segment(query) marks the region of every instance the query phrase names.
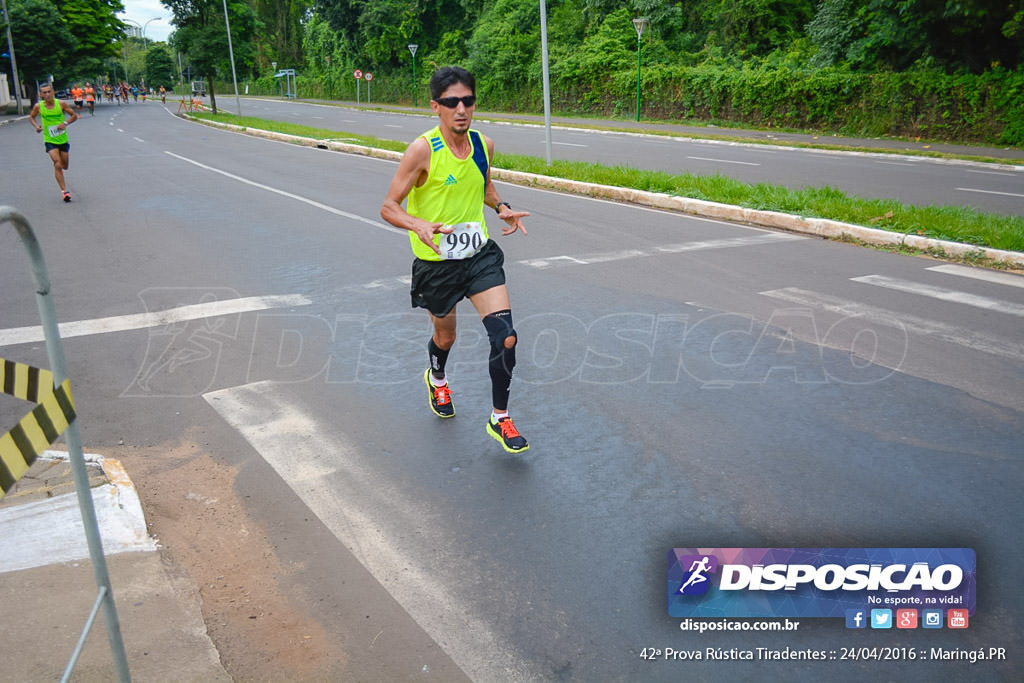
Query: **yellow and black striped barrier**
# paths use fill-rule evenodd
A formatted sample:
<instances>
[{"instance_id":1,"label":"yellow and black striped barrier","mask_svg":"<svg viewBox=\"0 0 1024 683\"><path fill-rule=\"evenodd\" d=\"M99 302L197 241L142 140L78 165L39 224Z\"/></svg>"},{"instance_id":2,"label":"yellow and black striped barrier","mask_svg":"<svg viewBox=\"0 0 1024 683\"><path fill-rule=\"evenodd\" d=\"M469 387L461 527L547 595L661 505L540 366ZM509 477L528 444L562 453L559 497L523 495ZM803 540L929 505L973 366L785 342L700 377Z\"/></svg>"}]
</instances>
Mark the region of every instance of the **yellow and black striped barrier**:
<instances>
[{"instance_id":1,"label":"yellow and black striped barrier","mask_svg":"<svg viewBox=\"0 0 1024 683\"><path fill-rule=\"evenodd\" d=\"M59 438L76 418L69 380L65 380L59 387L55 387L53 372L0 358L0 387L3 393L37 404L18 424L0 438L0 500L27 471L31 465L46 448Z\"/></svg>"}]
</instances>

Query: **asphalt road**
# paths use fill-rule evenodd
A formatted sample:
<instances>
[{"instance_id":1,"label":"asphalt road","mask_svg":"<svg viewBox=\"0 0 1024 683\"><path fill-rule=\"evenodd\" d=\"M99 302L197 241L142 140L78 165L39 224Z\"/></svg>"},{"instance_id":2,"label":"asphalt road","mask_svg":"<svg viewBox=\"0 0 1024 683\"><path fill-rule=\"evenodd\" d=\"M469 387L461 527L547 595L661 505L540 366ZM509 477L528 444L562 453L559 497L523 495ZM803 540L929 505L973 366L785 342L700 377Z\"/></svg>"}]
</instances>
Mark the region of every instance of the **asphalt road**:
<instances>
[{"instance_id":1,"label":"asphalt road","mask_svg":"<svg viewBox=\"0 0 1024 683\"><path fill-rule=\"evenodd\" d=\"M441 679L456 667L477 681L546 680L856 680L1015 679L1024 674L1020 532L1024 419L1024 278L723 223L502 184L501 196L530 213L528 236L501 237L520 346L511 408L532 450L511 458L484 433L489 397L483 328L464 304L449 370L458 415L440 422L428 410L422 379L429 326L423 313L408 308L408 239L380 222L377 211L396 164L262 140L187 123L150 104L106 107L71 128L70 206L61 203L40 138L23 122L0 128L0 204L13 204L31 220L46 253L60 320L85 322L67 331L65 345L86 451L100 453L120 442L150 446L195 441L238 470L237 493L269 536L303 604L330 630L359 615L344 610L358 596L392 606L376 650L353 650L348 666L365 677ZM803 620L798 633L682 633L666 612L666 553L673 547L971 547L978 555L978 610L967 631L851 632L838 620ZM818 649L898 645L956 648L1008 647L1011 659L1000 662L648 662L639 657L644 647ZM26 258L10 228L0 233L0 356L45 365L36 312ZM425 642L438 645L448 659L409 669ZM1 421L20 416L21 404L0 402ZM501 149L512 128L490 129Z\"/></svg>"},{"instance_id":2,"label":"asphalt road","mask_svg":"<svg viewBox=\"0 0 1024 683\"><path fill-rule=\"evenodd\" d=\"M1024 169L1019 160L998 165L936 159L927 157L866 154L736 143L719 140L686 138L681 129L677 138L631 133L615 133L553 127L552 134L552 158L679 173L686 172L702 175L719 174L749 183L766 183L795 188L829 186L855 196L898 200L906 204L966 206L1006 215L1024 215ZM242 114L389 139L410 140L432 126L432 121L424 116L265 99L242 99ZM474 126L500 143L498 151L542 157L546 155L546 134L543 126L512 125L502 121L480 121ZM225 112L237 112L234 97L223 97L217 102ZM987 154L982 150L973 150L975 154ZM663 126L670 133L675 127Z\"/></svg>"}]
</instances>

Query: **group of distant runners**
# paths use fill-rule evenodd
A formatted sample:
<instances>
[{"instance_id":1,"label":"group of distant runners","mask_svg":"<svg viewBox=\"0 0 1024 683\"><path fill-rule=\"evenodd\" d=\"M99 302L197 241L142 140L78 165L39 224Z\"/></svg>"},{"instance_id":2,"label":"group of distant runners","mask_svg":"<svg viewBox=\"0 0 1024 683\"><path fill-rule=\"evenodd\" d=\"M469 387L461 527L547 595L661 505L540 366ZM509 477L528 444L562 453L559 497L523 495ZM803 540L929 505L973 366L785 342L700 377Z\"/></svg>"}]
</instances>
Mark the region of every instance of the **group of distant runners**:
<instances>
[{"instance_id":1,"label":"group of distant runners","mask_svg":"<svg viewBox=\"0 0 1024 683\"><path fill-rule=\"evenodd\" d=\"M129 84L123 81L119 83L102 85L98 94L93 84L87 82L83 88L76 83L71 89L72 101L80 114L83 110L83 105L89 109L90 114L94 114L94 105L97 97L103 95L108 103L115 102L119 105L123 102L127 105L130 96L134 102L138 102L140 97L144 103L148 94L159 95L162 102L166 102L166 88L162 85L155 89L149 89L144 85Z\"/></svg>"}]
</instances>

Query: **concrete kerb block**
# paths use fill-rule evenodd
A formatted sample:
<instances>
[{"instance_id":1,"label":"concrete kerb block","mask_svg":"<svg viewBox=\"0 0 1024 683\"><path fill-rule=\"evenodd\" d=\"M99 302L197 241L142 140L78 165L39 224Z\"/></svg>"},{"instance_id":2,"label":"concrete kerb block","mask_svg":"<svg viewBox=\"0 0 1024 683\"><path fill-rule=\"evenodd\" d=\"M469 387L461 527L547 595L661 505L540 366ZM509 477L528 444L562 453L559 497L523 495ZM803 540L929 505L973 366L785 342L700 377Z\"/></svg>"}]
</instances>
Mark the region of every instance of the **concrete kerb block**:
<instances>
[{"instance_id":1,"label":"concrete kerb block","mask_svg":"<svg viewBox=\"0 0 1024 683\"><path fill-rule=\"evenodd\" d=\"M540 187L568 193L634 204L709 218L749 224L834 239L852 238L873 245L901 245L924 251L940 251L955 257L978 255L996 262L1017 267L1024 267L1024 253L1007 251L888 231L825 219L804 217L778 212L753 209L690 198L619 187L601 185L492 167L492 178L529 187ZM247 134L308 146L321 147L334 151L399 161L403 153L328 140L319 140L207 121L184 115L189 119L207 124L241 131Z\"/></svg>"}]
</instances>

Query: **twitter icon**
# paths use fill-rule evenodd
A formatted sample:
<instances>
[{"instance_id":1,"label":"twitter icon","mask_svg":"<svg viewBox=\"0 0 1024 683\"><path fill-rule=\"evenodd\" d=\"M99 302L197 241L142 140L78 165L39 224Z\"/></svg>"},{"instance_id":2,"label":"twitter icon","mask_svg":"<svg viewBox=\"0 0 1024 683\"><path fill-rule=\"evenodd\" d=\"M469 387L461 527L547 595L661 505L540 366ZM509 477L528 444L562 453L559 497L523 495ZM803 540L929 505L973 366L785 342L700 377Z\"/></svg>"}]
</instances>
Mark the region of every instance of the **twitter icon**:
<instances>
[{"instance_id":1,"label":"twitter icon","mask_svg":"<svg viewBox=\"0 0 1024 683\"><path fill-rule=\"evenodd\" d=\"M871 627L875 629L892 629L892 611L889 609L871 609Z\"/></svg>"}]
</instances>

